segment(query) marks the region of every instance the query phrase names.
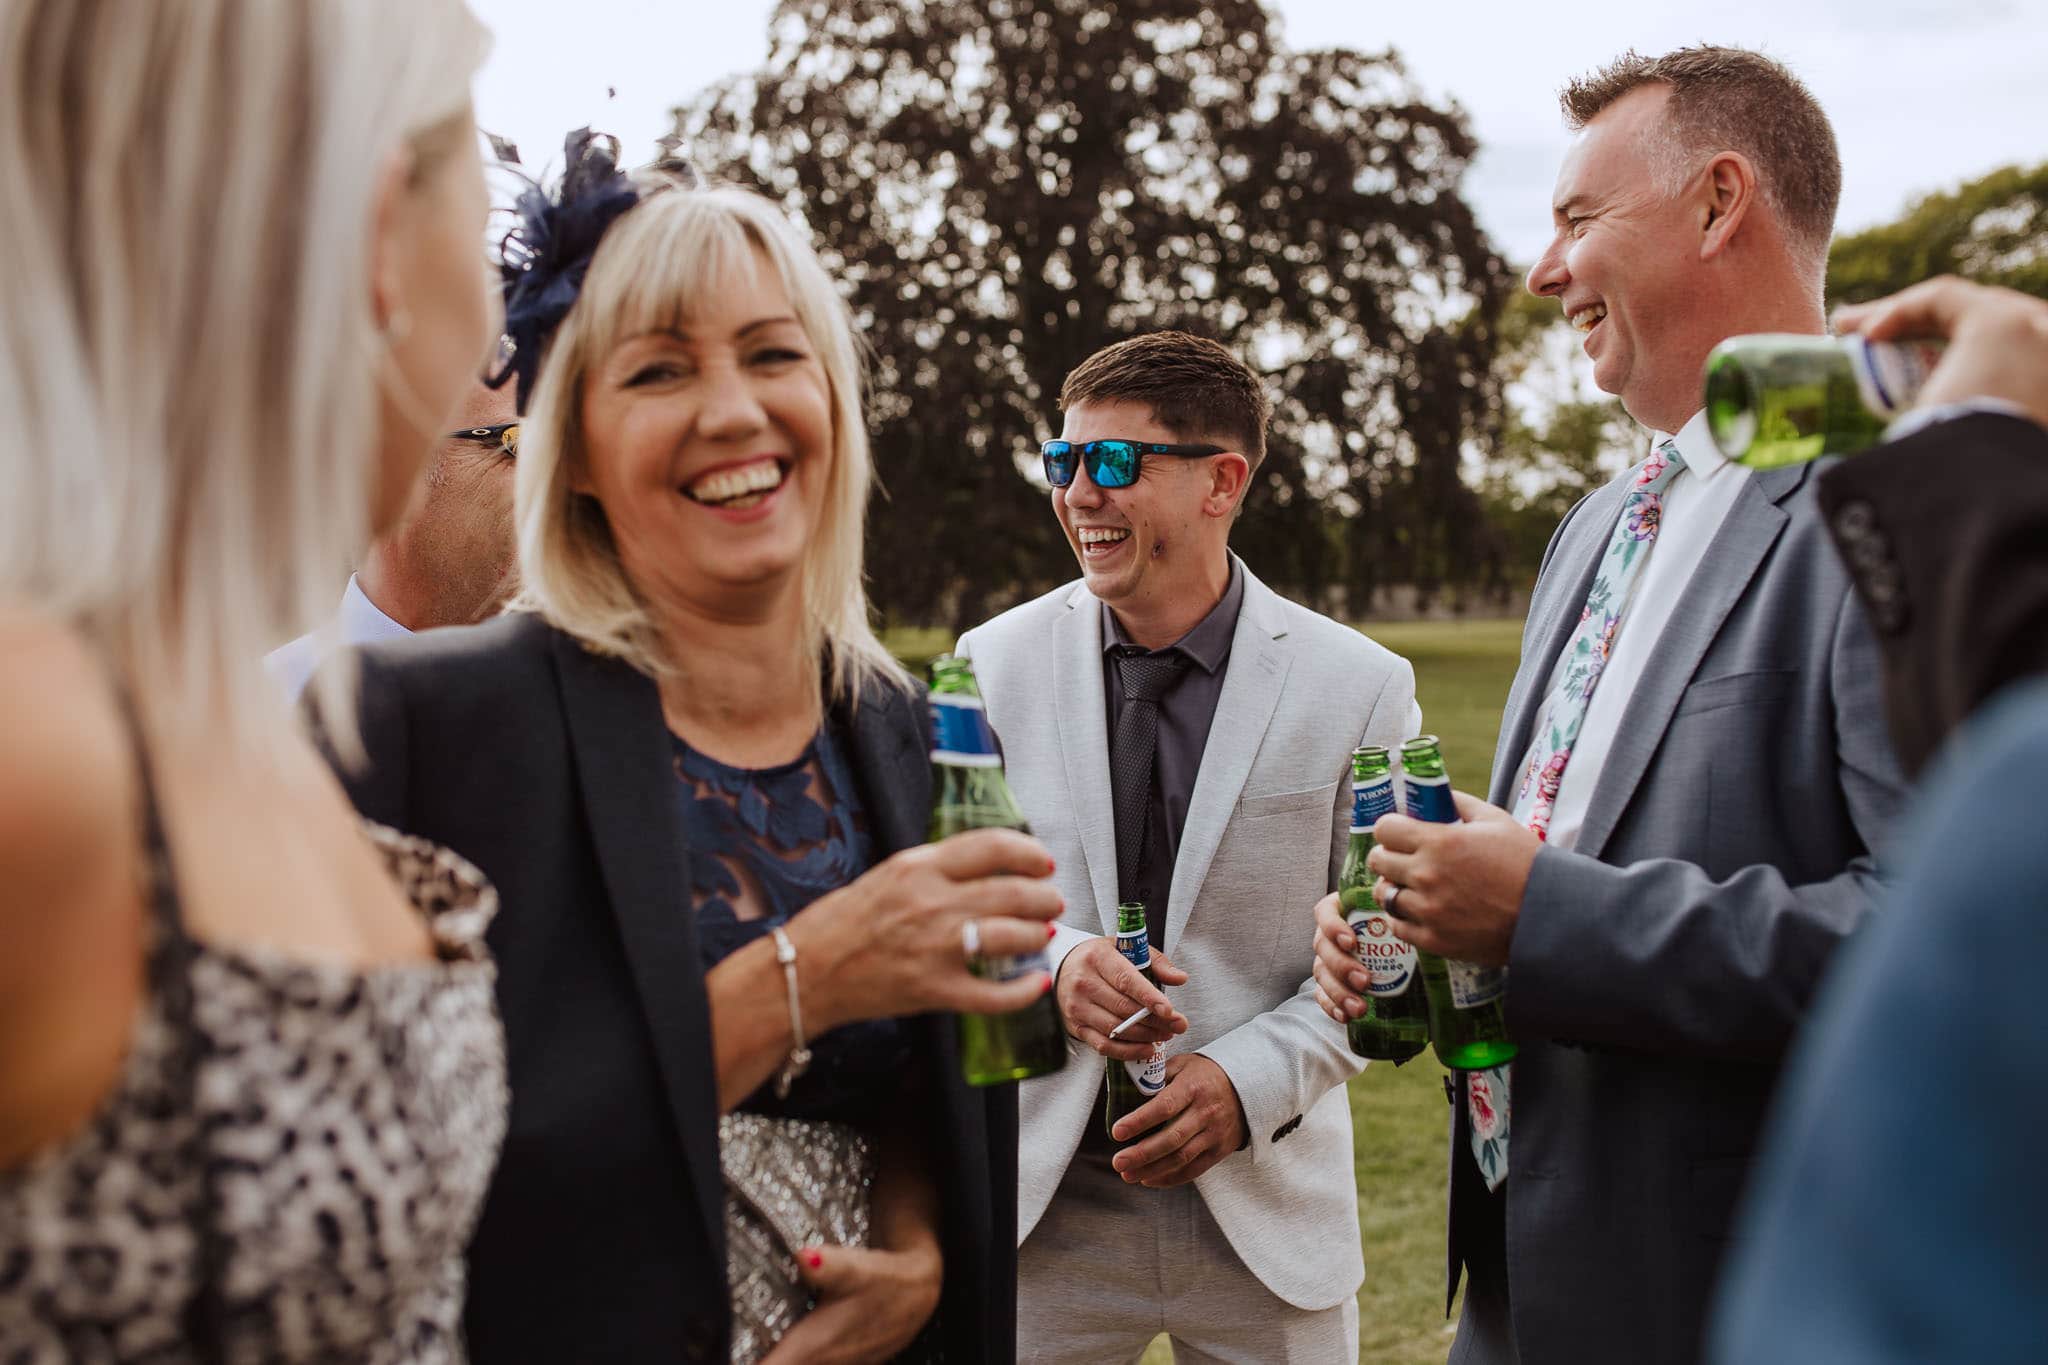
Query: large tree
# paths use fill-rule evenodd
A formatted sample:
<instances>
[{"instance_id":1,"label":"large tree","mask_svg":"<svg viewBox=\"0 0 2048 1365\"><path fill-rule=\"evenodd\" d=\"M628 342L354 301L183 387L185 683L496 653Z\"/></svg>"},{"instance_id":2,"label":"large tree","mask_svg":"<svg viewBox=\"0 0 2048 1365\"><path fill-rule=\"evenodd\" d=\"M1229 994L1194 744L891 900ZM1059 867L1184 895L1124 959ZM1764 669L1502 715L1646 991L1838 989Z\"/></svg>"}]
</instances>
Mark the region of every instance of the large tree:
<instances>
[{"instance_id":1,"label":"large tree","mask_svg":"<svg viewBox=\"0 0 2048 1365\"><path fill-rule=\"evenodd\" d=\"M1459 191L1475 145L1460 111L1423 101L1392 54L1287 51L1262 5L1247 0L783 0L770 22L770 52L762 71L707 92L677 113L676 142L704 170L756 183L810 223L876 354L875 438L887 497L876 505L869 560L876 599L898 619L967 621L1073 572L1040 489L1019 471L1020 459L1059 428L1054 404L1063 376L1097 347L1139 331L1180 326L1221 338L1268 375L1278 408L1269 447L1233 542L1264 577L1310 596L1342 583L1361 607L1378 584L1471 579L1497 565L1497 546L1460 474L1461 452L1487 432L1498 408L1489 363L1505 272Z\"/></svg>"}]
</instances>

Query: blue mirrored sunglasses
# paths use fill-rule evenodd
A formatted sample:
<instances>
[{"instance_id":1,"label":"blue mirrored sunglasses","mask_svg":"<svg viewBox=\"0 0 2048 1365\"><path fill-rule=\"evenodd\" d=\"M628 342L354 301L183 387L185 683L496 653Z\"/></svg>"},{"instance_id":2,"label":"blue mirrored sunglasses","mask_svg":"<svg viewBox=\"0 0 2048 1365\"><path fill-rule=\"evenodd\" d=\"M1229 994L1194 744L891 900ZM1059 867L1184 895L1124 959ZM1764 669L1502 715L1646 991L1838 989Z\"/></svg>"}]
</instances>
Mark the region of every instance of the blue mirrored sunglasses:
<instances>
[{"instance_id":1,"label":"blue mirrored sunglasses","mask_svg":"<svg viewBox=\"0 0 2048 1365\"><path fill-rule=\"evenodd\" d=\"M1119 439L1102 439L1078 444L1062 440L1044 442L1041 451L1046 478L1054 488L1066 488L1073 482L1078 464L1084 465L1090 478L1098 487L1109 489L1128 487L1136 482L1141 472L1143 457L1150 455L1186 458L1195 458L1224 453L1225 448L1212 445L1168 444Z\"/></svg>"}]
</instances>

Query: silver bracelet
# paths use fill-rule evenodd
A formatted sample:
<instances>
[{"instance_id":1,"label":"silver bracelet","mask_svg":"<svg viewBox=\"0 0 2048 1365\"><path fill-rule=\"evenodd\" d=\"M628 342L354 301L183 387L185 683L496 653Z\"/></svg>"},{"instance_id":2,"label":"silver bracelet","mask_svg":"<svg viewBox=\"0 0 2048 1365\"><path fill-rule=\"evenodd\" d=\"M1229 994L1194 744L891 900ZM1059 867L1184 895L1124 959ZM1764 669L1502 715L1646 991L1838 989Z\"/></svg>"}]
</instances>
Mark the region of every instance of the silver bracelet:
<instances>
[{"instance_id":1,"label":"silver bracelet","mask_svg":"<svg viewBox=\"0 0 2048 1365\"><path fill-rule=\"evenodd\" d=\"M796 967L797 953L794 945L783 928L777 925L771 931L776 951L776 960L782 965L785 978L793 1045L785 1063L775 1082L775 1092L778 1099L786 1099L793 1084L807 1069L813 1055L807 1045L801 1017Z\"/></svg>"}]
</instances>

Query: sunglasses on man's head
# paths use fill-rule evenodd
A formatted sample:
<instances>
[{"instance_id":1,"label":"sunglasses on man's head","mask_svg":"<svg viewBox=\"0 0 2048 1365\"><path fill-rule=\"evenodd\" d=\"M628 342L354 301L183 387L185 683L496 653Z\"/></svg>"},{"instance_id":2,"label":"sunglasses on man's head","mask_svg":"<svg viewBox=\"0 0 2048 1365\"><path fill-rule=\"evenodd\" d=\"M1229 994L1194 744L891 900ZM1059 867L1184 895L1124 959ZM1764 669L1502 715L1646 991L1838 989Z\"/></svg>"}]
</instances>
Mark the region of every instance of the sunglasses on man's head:
<instances>
[{"instance_id":1,"label":"sunglasses on man's head","mask_svg":"<svg viewBox=\"0 0 2048 1365\"><path fill-rule=\"evenodd\" d=\"M1122 439L1102 439L1081 443L1053 440L1042 443L1041 452L1046 478L1054 488L1067 488L1073 481L1078 466L1085 466L1090 479L1099 487L1107 489L1123 488L1134 484L1141 473L1143 457L1150 455L1186 458L1195 458L1224 453L1224 446L1153 443Z\"/></svg>"},{"instance_id":2,"label":"sunglasses on man's head","mask_svg":"<svg viewBox=\"0 0 2048 1365\"><path fill-rule=\"evenodd\" d=\"M450 433L450 439L497 447L506 457L516 458L521 422L514 421L492 425L468 428Z\"/></svg>"}]
</instances>

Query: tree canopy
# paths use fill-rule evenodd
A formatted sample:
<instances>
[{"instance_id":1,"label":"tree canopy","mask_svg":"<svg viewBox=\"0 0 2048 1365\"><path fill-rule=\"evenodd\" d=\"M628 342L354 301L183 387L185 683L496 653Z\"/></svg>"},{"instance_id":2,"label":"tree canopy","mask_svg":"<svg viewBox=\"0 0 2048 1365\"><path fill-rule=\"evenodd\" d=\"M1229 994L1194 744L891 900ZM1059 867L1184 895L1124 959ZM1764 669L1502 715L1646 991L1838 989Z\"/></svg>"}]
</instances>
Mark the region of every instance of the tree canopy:
<instances>
[{"instance_id":1,"label":"tree canopy","mask_svg":"<svg viewBox=\"0 0 2048 1365\"><path fill-rule=\"evenodd\" d=\"M1897 222L1838 238L1831 247L1828 278L1832 302L1860 302L1885 295L1932 276L1950 273L2048 298L2048 162L2028 170L2017 166L2000 169L1949 192L1930 194L1916 201Z\"/></svg>"},{"instance_id":2,"label":"tree canopy","mask_svg":"<svg viewBox=\"0 0 2048 1365\"><path fill-rule=\"evenodd\" d=\"M1460 191L1475 145L1461 110L1424 101L1392 52L1288 51L1256 0L784 0L772 16L766 65L678 109L674 143L708 174L757 185L810 224L875 356L873 430L886 496L873 510L869 562L874 599L897 620L968 622L1075 572L1027 457L1060 427L1055 402L1064 375L1094 350L1134 333L1176 326L1219 338L1266 376L1277 408L1268 448L1232 542L1264 578L1311 598L1342 584L1359 610L1383 582L1436 586L1497 573L1501 544L1459 473L1461 453L1498 419L1494 324L1508 277Z\"/></svg>"}]
</instances>

